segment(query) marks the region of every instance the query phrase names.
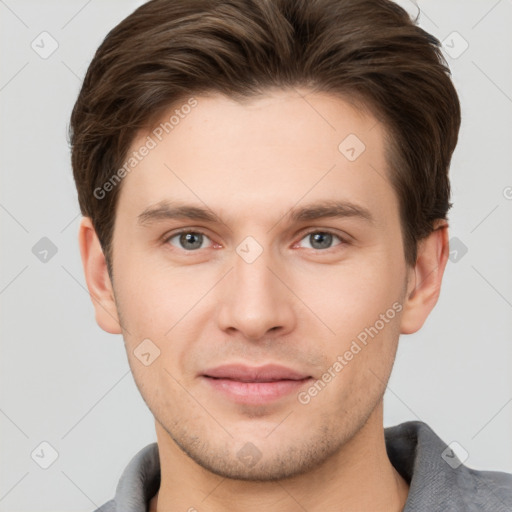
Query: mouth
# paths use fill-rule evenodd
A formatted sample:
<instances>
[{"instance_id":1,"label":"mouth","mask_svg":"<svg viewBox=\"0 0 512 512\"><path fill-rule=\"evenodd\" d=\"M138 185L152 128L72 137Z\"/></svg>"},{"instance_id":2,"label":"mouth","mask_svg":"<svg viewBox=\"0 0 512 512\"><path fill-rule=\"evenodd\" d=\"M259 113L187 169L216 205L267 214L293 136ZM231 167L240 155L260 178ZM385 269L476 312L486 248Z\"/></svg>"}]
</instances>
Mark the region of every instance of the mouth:
<instances>
[{"instance_id":1,"label":"mouth","mask_svg":"<svg viewBox=\"0 0 512 512\"><path fill-rule=\"evenodd\" d=\"M236 403L257 405L272 402L299 390L303 386L310 381L313 380L311 376L289 368L277 365L267 365L259 367L253 367L241 365L225 365L207 370L200 376L217 395L221 395Z\"/></svg>"}]
</instances>

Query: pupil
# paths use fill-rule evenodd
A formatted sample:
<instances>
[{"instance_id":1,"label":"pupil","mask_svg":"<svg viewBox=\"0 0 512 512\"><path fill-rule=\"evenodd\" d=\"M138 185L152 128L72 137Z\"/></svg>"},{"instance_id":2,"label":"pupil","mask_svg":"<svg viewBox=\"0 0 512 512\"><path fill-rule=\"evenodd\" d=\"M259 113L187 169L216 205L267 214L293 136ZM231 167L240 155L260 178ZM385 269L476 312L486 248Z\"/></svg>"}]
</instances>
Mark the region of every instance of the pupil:
<instances>
[{"instance_id":1,"label":"pupil","mask_svg":"<svg viewBox=\"0 0 512 512\"><path fill-rule=\"evenodd\" d=\"M331 245L332 241L332 235L328 233L315 233L311 235L311 243L312 247L317 248L327 248Z\"/></svg>"},{"instance_id":2,"label":"pupil","mask_svg":"<svg viewBox=\"0 0 512 512\"><path fill-rule=\"evenodd\" d=\"M200 248L202 244L202 235L199 233L185 233L180 236L180 243L186 248L190 248L194 249L196 248Z\"/></svg>"}]
</instances>

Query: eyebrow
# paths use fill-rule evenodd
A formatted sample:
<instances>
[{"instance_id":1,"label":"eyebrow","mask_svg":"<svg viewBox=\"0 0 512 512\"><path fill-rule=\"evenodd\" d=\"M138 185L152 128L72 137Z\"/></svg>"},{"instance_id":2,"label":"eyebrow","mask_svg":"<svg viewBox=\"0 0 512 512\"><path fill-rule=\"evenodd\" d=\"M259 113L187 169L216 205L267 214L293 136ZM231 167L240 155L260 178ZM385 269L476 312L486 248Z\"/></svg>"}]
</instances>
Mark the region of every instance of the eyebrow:
<instances>
[{"instance_id":1,"label":"eyebrow","mask_svg":"<svg viewBox=\"0 0 512 512\"><path fill-rule=\"evenodd\" d=\"M281 218L279 222L285 218L288 223L309 221L324 218L357 218L365 221L371 224L375 224L375 219L369 209L361 205L348 201L343 201L325 200L301 207L296 207L292 208L285 214ZM165 200L147 208L138 215L138 224L146 226L162 220L193 220L213 223L222 221L210 209L197 206L175 203Z\"/></svg>"}]
</instances>

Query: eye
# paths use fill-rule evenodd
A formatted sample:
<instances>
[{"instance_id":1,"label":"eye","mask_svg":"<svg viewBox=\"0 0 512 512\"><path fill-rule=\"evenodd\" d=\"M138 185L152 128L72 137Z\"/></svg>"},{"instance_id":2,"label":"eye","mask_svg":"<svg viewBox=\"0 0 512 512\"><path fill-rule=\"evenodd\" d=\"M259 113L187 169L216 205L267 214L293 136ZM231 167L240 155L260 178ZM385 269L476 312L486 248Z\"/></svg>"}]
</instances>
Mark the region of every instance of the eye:
<instances>
[{"instance_id":1,"label":"eye","mask_svg":"<svg viewBox=\"0 0 512 512\"><path fill-rule=\"evenodd\" d=\"M205 248L203 244L206 240L211 241L204 233L197 231L182 231L172 235L166 239L166 242L180 249L184 249L187 251L193 251L198 249Z\"/></svg>"},{"instance_id":2,"label":"eye","mask_svg":"<svg viewBox=\"0 0 512 512\"><path fill-rule=\"evenodd\" d=\"M328 231L314 231L309 233L303 238L300 240L307 240L306 247L311 249L320 250L330 249L332 245L334 239L338 239L340 243L334 245L340 245L346 242L342 238L335 234Z\"/></svg>"}]
</instances>

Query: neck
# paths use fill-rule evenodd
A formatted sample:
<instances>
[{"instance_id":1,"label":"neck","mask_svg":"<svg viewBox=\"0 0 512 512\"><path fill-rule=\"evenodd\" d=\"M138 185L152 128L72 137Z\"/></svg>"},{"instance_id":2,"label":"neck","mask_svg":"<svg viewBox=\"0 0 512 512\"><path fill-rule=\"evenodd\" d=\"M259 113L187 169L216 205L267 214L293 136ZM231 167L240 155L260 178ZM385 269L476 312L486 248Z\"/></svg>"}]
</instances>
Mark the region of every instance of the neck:
<instances>
[{"instance_id":1,"label":"neck","mask_svg":"<svg viewBox=\"0 0 512 512\"><path fill-rule=\"evenodd\" d=\"M150 512L161 512L169 510L185 510L207 512L243 511L294 512L300 509L312 512L335 510L342 512L357 510L371 510L375 512L398 512L402 510L407 499L408 485L393 467L387 456L384 434L381 402L361 429L340 450L321 465L306 474L278 481L262 482L252 482L226 479L208 471L198 465L181 451L157 421L156 428L161 467L161 483L159 492L150 502Z\"/></svg>"}]
</instances>

